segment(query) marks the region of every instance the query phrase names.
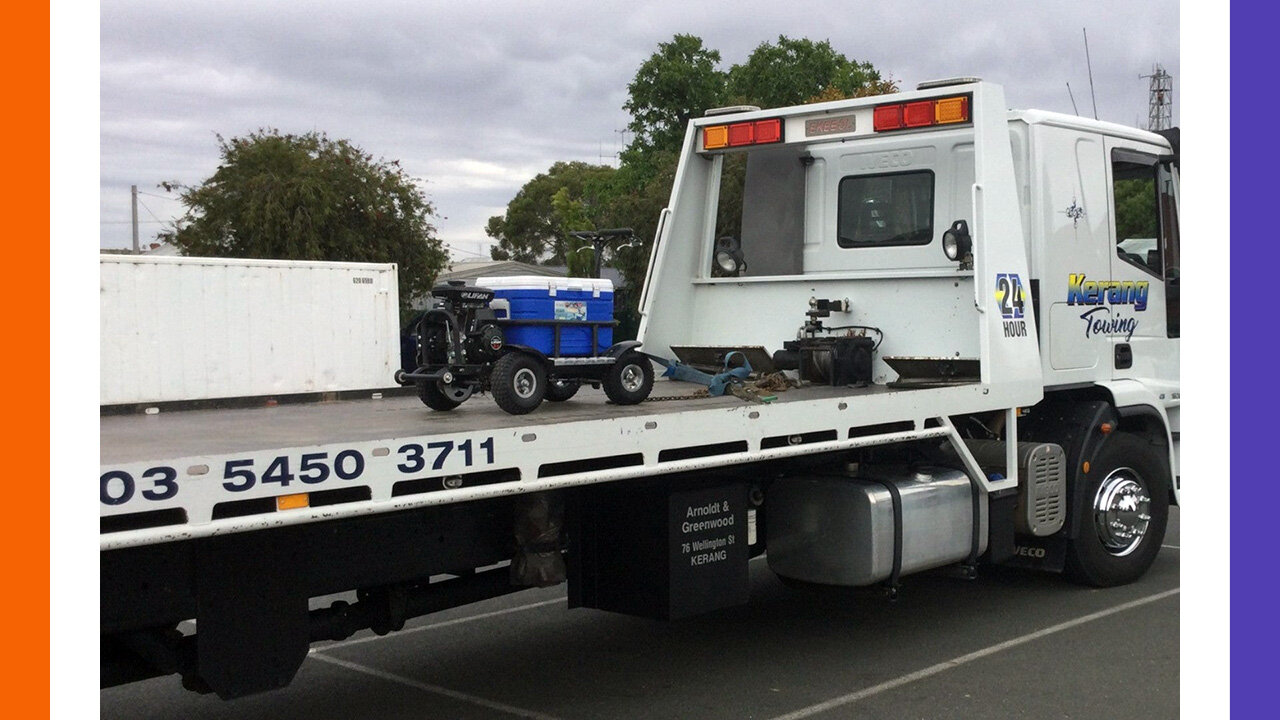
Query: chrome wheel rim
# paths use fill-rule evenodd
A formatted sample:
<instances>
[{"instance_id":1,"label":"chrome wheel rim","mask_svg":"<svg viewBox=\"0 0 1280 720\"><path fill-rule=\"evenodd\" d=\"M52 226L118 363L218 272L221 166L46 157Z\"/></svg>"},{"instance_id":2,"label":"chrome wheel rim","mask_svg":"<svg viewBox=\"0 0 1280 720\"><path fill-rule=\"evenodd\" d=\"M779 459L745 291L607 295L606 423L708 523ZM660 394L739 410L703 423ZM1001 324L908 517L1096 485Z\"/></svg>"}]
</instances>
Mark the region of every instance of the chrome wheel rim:
<instances>
[{"instance_id":1,"label":"chrome wheel rim","mask_svg":"<svg viewBox=\"0 0 1280 720\"><path fill-rule=\"evenodd\" d=\"M1135 551L1141 544L1149 528L1151 517L1150 510L1151 496L1141 476L1131 468L1123 467L1112 471L1101 483L1093 502L1094 524L1098 537L1106 551L1113 556L1125 556Z\"/></svg>"},{"instance_id":2,"label":"chrome wheel rim","mask_svg":"<svg viewBox=\"0 0 1280 720\"><path fill-rule=\"evenodd\" d=\"M628 392L635 392L639 390L643 384L644 377L642 369L638 366L634 364L628 364L621 372L620 379L622 387Z\"/></svg>"},{"instance_id":3,"label":"chrome wheel rim","mask_svg":"<svg viewBox=\"0 0 1280 720\"><path fill-rule=\"evenodd\" d=\"M537 377L533 370L526 368L521 368L514 374L513 381L513 388L516 395L523 399L528 399L533 396L537 388Z\"/></svg>"}]
</instances>

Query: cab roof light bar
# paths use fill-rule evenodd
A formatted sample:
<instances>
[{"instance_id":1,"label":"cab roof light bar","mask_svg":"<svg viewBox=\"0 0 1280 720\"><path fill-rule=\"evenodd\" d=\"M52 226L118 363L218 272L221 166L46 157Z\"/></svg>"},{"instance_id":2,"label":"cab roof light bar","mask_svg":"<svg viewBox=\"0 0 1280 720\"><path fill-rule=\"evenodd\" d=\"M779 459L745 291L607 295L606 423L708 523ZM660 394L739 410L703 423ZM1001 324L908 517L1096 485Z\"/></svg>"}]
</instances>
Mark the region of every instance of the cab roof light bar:
<instances>
[{"instance_id":1,"label":"cab roof light bar","mask_svg":"<svg viewBox=\"0 0 1280 720\"><path fill-rule=\"evenodd\" d=\"M779 143L783 141L783 126L780 118L768 119L710 126L703 128L703 150L710 150L745 147Z\"/></svg>"},{"instance_id":2,"label":"cab roof light bar","mask_svg":"<svg viewBox=\"0 0 1280 720\"><path fill-rule=\"evenodd\" d=\"M957 96L900 103L894 103L876 106L873 113L873 128L875 132L894 131L970 122L970 95Z\"/></svg>"}]
</instances>

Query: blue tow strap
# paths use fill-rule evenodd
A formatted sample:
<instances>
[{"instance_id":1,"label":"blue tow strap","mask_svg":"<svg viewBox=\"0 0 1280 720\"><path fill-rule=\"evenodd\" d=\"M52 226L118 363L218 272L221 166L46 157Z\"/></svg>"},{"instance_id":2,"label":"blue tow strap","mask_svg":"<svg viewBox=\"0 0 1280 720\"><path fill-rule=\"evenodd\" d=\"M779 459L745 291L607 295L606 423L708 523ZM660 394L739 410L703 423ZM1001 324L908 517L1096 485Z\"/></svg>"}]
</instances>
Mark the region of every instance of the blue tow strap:
<instances>
[{"instance_id":1,"label":"blue tow strap","mask_svg":"<svg viewBox=\"0 0 1280 720\"><path fill-rule=\"evenodd\" d=\"M710 396L723 396L730 384L742 382L753 372L749 362L741 352L734 351L725 356L724 371L713 376L684 364L676 360L668 360L660 358L653 358L668 368L661 375L673 380L696 383L708 386ZM729 361L736 355L742 356L743 365L729 370Z\"/></svg>"}]
</instances>

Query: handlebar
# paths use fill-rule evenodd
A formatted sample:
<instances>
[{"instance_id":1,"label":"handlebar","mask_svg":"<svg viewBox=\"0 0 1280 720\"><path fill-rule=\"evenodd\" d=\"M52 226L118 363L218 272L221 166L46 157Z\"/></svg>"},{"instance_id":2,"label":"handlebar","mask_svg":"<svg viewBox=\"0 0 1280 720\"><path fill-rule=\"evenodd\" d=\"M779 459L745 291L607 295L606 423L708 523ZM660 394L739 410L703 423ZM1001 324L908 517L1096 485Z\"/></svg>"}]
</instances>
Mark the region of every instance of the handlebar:
<instances>
[{"instance_id":1,"label":"handlebar","mask_svg":"<svg viewBox=\"0 0 1280 720\"><path fill-rule=\"evenodd\" d=\"M631 228L615 228L613 229L582 231L573 231L569 233L571 236L582 239L589 240L618 237L629 237L635 234Z\"/></svg>"}]
</instances>

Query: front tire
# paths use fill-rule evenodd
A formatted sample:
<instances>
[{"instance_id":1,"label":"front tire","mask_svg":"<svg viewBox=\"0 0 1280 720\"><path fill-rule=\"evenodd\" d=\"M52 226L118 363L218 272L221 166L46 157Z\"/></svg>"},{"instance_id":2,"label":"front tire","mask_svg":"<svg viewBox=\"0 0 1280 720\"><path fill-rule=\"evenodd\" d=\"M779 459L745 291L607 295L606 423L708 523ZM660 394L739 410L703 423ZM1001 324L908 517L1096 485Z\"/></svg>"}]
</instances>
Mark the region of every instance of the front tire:
<instances>
[{"instance_id":1,"label":"front tire","mask_svg":"<svg viewBox=\"0 0 1280 720\"><path fill-rule=\"evenodd\" d=\"M606 394L611 401L619 405L631 405L640 403L648 397L653 386L654 378L651 362L646 356L636 352L627 352L622 355L609 370L603 383Z\"/></svg>"},{"instance_id":2,"label":"front tire","mask_svg":"<svg viewBox=\"0 0 1280 720\"><path fill-rule=\"evenodd\" d=\"M518 352L512 352L503 356L495 363L491 376L491 391L497 405L507 413L515 415L526 414L537 408L541 403L547 390L546 372L541 363L531 356Z\"/></svg>"},{"instance_id":3,"label":"front tire","mask_svg":"<svg viewBox=\"0 0 1280 720\"><path fill-rule=\"evenodd\" d=\"M1109 439L1099 453L1085 488L1085 516L1078 519L1077 536L1068 546L1066 572L1070 578L1083 584L1104 587L1126 584L1139 579L1152 565L1163 541L1168 519L1170 478L1168 461L1159 448L1142 438L1127 434L1119 434Z\"/></svg>"}]
</instances>

